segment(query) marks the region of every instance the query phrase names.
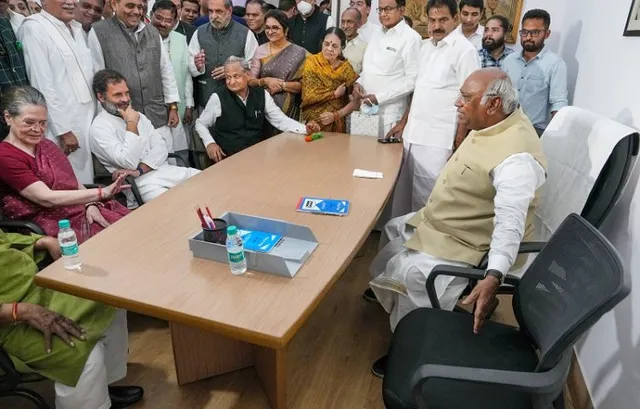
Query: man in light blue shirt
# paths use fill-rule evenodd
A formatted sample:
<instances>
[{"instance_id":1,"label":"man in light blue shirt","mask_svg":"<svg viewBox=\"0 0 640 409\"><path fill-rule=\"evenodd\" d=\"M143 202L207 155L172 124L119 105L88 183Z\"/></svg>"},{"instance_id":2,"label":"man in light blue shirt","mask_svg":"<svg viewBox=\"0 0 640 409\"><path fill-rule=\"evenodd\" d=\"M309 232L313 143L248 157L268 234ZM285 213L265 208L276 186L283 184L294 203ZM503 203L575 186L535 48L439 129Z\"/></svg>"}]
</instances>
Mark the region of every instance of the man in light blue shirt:
<instances>
[{"instance_id":1,"label":"man in light blue shirt","mask_svg":"<svg viewBox=\"0 0 640 409\"><path fill-rule=\"evenodd\" d=\"M503 63L503 68L517 87L519 94L519 101L525 113L533 124L540 136L557 111L568 105L567 74L566 64L560 56L545 48L545 41L551 33L549 29L551 20L549 13L544 10L534 9L529 11L524 15L520 32L522 49L522 53L513 53L506 58Z\"/></svg>"}]
</instances>

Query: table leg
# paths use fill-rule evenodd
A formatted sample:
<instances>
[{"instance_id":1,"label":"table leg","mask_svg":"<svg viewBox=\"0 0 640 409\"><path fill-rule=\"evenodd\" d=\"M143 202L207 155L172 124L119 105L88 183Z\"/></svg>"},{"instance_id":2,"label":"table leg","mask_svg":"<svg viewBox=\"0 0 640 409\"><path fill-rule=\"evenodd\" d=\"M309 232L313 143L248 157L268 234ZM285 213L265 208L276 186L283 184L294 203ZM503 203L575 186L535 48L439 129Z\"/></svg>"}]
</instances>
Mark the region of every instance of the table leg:
<instances>
[{"instance_id":1,"label":"table leg","mask_svg":"<svg viewBox=\"0 0 640 409\"><path fill-rule=\"evenodd\" d=\"M199 380L245 368L252 365L252 346L246 343L195 328L174 323L170 323L175 366L178 384L182 385Z\"/></svg>"},{"instance_id":2,"label":"table leg","mask_svg":"<svg viewBox=\"0 0 640 409\"><path fill-rule=\"evenodd\" d=\"M180 324L170 323L174 357L178 384L181 386L188 383L245 368L250 366L254 366L259 379L273 409L286 409L286 350L269 348L251 344Z\"/></svg>"},{"instance_id":3,"label":"table leg","mask_svg":"<svg viewBox=\"0 0 640 409\"><path fill-rule=\"evenodd\" d=\"M273 349L255 345L253 347L253 363L259 379L273 409L286 409L286 362L284 349Z\"/></svg>"}]
</instances>

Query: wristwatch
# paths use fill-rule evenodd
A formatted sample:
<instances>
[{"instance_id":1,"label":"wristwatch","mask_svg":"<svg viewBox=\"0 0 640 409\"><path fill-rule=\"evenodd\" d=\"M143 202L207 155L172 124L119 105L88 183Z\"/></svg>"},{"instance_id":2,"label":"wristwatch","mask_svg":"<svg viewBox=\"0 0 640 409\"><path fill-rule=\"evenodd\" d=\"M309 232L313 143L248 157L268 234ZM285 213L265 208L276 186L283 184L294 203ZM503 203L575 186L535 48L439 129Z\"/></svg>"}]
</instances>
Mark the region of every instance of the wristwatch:
<instances>
[{"instance_id":1,"label":"wristwatch","mask_svg":"<svg viewBox=\"0 0 640 409\"><path fill-rule=\"evenodd\" d=\"M489 276L492 276L498 279L501 285L504 284L505 279L505 275L501 272L497 270L493 269L488 269L490 270L486 270L484 277L485 278Z\"/></svg>"},{"instance_id":2,"label":"wristwatch","mask_svg":"<svg viewBox=\"0 0 640 409\"><path fill-rule=\"evenodd\" d=\"M178 108L176 103L175 102L168 105L168 106L170 110L177 110Z\"/></svg>"}]
</instances>

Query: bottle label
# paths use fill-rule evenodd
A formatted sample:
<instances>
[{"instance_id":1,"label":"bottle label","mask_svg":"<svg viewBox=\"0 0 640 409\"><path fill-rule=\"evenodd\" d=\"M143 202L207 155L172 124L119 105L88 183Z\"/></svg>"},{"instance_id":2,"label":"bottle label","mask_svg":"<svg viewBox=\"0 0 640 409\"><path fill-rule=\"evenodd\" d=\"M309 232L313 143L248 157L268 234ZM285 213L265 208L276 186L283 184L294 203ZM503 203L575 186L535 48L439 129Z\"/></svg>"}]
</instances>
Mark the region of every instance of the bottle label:
<instances>
[{"instance_id":1,"label":"bottle label","mask_svg":"<svg viewBox=\"0 0 640 409\"><path fill-rule=\"evenodd\" d=\"M228 255L229 261L233 263L239 263L243 261L244 261L245 257L244 252L240 251L242 252L233 253L229 252Z\"/></svg>"},{"instance_id":2,"label":"bottle label","mask_svg":"<svg viewBox=\"0 0 640 409\"><path fill-rule=\"evenodd\" d=\"M63 256L74 256L78 254L79 250L78 243L73 243L75 244L61 246L61 252Z\"/></svg>"}]
</instances>

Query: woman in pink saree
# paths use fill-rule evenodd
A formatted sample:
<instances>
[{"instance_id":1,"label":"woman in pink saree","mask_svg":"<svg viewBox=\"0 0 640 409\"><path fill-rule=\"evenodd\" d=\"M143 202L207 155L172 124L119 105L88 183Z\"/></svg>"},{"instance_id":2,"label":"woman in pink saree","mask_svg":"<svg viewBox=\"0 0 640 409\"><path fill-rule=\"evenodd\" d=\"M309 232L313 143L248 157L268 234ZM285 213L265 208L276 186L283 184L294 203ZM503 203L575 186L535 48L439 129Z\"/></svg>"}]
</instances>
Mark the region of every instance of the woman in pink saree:
<instances>
[{"instance_id":1,"label":"woman in pink saree","mask_svg":"<svg viewBox=\"0 0 640 409\"><path fill-rule=\"evenodd\" d=\"M4 116L10 131L6 139L0 143L0 209L5 218L10 219L31 221L39 225L50 236L57 236L59 219L68 219L81 242L128 214L129 210L111 198L123 189L123 178L119 178L112 184L103 188L87 189L78 181L66 156L53 142L44 138L47 122L47 110L45 98L38 90L29 86L19 86L11 89L5 93L3 98Z\"/></svg>"}]
</instances>

